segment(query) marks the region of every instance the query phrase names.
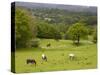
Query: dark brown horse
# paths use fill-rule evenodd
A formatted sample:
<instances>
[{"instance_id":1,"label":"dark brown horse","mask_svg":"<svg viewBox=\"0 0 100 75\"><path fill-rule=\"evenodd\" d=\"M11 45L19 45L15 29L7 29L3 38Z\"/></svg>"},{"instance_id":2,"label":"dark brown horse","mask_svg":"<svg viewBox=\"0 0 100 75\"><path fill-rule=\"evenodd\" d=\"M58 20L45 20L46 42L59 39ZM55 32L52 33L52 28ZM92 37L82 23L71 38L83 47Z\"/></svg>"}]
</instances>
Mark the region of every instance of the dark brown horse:
<instances>
[{"instance_id":1,"label":"dark brown horse","mask_svg":"<svg viewBox=\"0 0 100 75\"><path fill-rule=\"evenodd\" d=\"M36 67L36 63L35 59L27 59L26 62L28 64L35 64Z\"/></svg>"},{"instance_id":2,"label":"dark brown horse","mask_svg":"<svg viewBox=\"0 0 100 75\"><path fill-rule=\"evenodd\" d=\"M51 46L50 42L48 45L47 43L47 47L50 47Z\"/></svg>"}]
</instances>

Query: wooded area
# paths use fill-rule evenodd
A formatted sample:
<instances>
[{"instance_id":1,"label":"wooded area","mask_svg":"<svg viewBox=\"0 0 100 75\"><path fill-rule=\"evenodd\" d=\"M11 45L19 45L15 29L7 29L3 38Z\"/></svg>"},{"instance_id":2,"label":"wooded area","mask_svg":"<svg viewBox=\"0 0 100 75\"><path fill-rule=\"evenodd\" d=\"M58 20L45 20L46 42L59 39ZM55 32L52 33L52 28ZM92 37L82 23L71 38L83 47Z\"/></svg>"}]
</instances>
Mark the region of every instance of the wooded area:
<instances>
[{"instance_id":1,"label":"wooded area","mask_svg":"<svg viewBox=\"0 0 100 75\"><path fill-rule=\"evenodd\" d=\"M15 16L16 14L15 20L16 28L15 26L16 30L16 46L17 48L24 47L29 47L33 46L32 44L34 43L35 45L35 42L37 44L38 40L37 41L37 43L36 41L37 38L39 38L52 39L59 40L61 39L70 40L68 39L73 40L73 43L77 43L79 44L80 42L81 37L83 39L87 37L87 41L89 39L88 36L91 36L92 38L91 42L92 41L96 43L97 38L96 36L97 32L96 34L97 29L96 31L97 23L97 15L96 13L88 12L77 12L64 10L58 9L49 9L45 8L43 9L39 8L31 9L32 10L22 7L16 7L16 11ZM35 38L35 41L34 40Z\"/></svg>"}]
</instances>

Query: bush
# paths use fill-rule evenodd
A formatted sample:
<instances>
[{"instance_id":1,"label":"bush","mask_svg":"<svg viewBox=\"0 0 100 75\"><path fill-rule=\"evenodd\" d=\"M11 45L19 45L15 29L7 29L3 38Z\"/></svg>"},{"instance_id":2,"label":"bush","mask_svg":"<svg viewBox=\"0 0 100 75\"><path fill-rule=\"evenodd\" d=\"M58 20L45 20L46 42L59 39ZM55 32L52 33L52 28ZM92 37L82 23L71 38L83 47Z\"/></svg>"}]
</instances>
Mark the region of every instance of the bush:
<instances>
[{"instance_id":1,"label":"bush","mask_svg":"<svg viewBox=\"0 0 100 75\"><path fill-rule=\"evenodd\" d=\"M39 47L39 40L37 39L33 40L31 42L31 47Z\"/></svg>"}]
</instances>

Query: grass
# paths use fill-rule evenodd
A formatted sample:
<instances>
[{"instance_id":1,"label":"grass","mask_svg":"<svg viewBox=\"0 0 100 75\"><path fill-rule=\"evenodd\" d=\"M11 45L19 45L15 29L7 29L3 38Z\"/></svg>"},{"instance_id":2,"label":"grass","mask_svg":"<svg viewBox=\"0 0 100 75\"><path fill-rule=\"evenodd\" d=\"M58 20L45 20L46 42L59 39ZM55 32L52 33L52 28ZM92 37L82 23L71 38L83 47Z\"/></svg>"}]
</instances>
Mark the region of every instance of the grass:
<instances>
[{"instance_id":1,"label":"grass","mask_svg":"<svg viewBox=\"0 0 100 75\"><path fill-rule=\"evenodd\" d=\"M68 70L87 69L94 68L98 67L97 66L97 49L96 44L91 43L93 42L87 41L82 41L81 40L82 44L83 45L77 46L72 45L72 41L66 40L62 40L58 41L50 39L43 39L41 40L40 41L40 48L27 48L17 49L16 52L15 57L16 57L15 59L16 73L21 73L25 72L23 73L32 72L38 72L51 71ZM26 61L27 58L34 58L37 62L37 66L35 67L34 65L28 64L27 66ZM76 56L77 57L76 60L70 61L68 57L69 52L70 53L74 53ZM41 58L42 53L46 54L48 59L48 62L43 62ZM51 45L50 47L46 47L46 46L49 42Z\"/></svg>"}]
</instances>

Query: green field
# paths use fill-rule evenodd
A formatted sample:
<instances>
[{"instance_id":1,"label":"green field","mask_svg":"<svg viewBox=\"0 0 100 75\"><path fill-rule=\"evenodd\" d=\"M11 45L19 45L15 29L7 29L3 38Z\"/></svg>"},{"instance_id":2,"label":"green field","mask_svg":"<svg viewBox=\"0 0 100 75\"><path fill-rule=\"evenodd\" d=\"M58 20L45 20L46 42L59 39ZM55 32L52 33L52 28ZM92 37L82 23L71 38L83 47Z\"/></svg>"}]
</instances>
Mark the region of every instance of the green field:
<instances>
[{"instance_id":1,"label":"green field","mask_svg":"<svg viewBox=\"0 0 100 75\"><path fill-rule=\"evenodd\" d=\"M51 71L66 70L70 70L85 69L96 68L97 66L97 47L96 47L97 45L89 41L81 41L82 44L79 46L72 45L72 41L66 40L60 40L58 41L50 39L44 39L40 40L40 48L27 48L17 49L16 52L15 57L15 61L16 73L27 72L38 72ZM30 64L26 64L26 59L29 59L27 58L32 58L36 60L37 63L36 68L34 65ZM68 54L70 53L74 53L76 57L76 59L72 61L70 59L69 61ZM47 62L43 62L41 58L42 53L46 54L46 55L48 59L48 61ZM50 47L46 47L46 46L49 42L51 45Z\"/></svg>"}]
</instances>

